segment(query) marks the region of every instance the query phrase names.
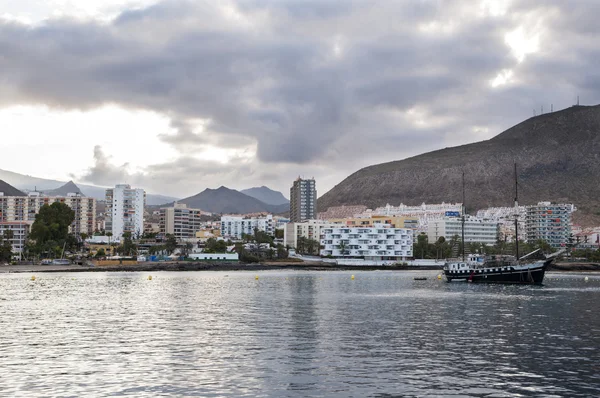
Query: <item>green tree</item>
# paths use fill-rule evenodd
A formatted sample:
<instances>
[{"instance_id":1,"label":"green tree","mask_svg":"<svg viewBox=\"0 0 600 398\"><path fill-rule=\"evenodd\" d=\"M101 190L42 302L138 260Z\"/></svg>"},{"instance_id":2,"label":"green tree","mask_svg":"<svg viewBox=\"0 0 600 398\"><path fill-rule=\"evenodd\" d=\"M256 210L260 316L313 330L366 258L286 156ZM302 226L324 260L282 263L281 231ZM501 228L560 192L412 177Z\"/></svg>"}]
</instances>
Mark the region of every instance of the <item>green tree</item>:
<instances>
[{"instance_id":1,"label":"green tree","mask_svg":"<svg viewBox=\"0 0 600 398\"><path fill-rule=\"evenodd\" d=\"M283 239L284 237L284 230L282 229L276 229L275 232L275 238L278 239Z\"/></svg>"},{"instance_id":2,"label":"green tree","mask_svg":"<svg viewBox=\"0 0 600 398\"><path fill-rule=\"evenodd\" d=\"M0 236L0 262L10 262L12 259L12 244L11 240L13 237L13 232L9 230L5 230L2 236Z\"/></svg>"},{"instance_id":3,"label":"green tree","mask_svg":"<svg viewBox=\"0 0 600 398\"><path fill-rule=\"evenodd\" d=\"M40 209L31 228L30 239L35 240L39 244L43 244L49 241L63 242L67 239L69 227L74 220L75 214L70 207L63 203L57 202L48 205L43 205Z\"/></svg>"},{"instance_id":4,"label":"green tree","mask_svg":"<svg viewBox=\"0 0 600 398\"><path fill-rule=\"evenodd\" d=\"M129 232L125 232L123 235L123 241L122 245L118 248L118 251L122 254L126 256L130 256L134 254L135 254L137 247L133 242L132 238L132 234Z\"/></svg>"},{"instance_id":5,"label":"green tree","mask_svg":"<svg viewBox=\"0 0 600 398\"><path fill-rule=\"evenodd\" d=\"M346 254L346 248L347 246L345 241L344 240L340 240L340 242L338 246L339 251L342 256ZM312 245L308 247L311 247L312 249ZM312 253L312 250L311 251Z\"/></svg>"},{"instance_id":6,"label":"green tree","mask_svg":"<svg viewBox=\"0 0 600 398\"><path fill-rule=\"evenodd\" d=\"M169 254L173 253L177 247L177 240L175 236L171 234L167 234L166 236L167 240L166 238L165 248Z\"/></svg>"},{"instance_id":7,"label":"green tree","mask_svg":"<svg viewBox=\"0 0 600 398\"><path fill-rule=\"evenodd\" d=\"M96 252L95 257L98 258L106 256L106 254L103 248L101 248Z\"/></svg>"}]
</instances>

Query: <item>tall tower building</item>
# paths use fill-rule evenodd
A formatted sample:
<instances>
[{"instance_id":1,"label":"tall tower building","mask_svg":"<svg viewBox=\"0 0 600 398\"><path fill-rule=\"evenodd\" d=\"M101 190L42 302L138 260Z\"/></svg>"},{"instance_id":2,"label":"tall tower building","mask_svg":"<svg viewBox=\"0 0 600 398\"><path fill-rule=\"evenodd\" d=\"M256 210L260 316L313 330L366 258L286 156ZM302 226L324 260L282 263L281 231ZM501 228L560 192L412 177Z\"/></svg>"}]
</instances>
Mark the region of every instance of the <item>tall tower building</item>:
<instances>
[{"instance_id":1,"label":"tall tower building","mask_svg":"<svg viewBox=\"0 0 600 398\"><path fill-rule=\"evenodd\" d=\"M317 211L317 195L316 186L314 178L310 179L301 179L299 176L294 182L290 190L290 222L301 222L312 219L316 219Z\"/></svg>"},{"instance_id":2,"label":"tall tower building","mask_svg":"<svg viewBox=\"0 0 600 398\"><path fill-rule=\"evenodd\" d=\"M130 185L120 184L114 187L116 188L106 190L106 209L105 216L106 232L111 231L114 237L122 237L125 232L130 232L133 236L142 234L144 229L144 211L146 195L144 189L132 189Z\"/></svg>"}]
</instances>

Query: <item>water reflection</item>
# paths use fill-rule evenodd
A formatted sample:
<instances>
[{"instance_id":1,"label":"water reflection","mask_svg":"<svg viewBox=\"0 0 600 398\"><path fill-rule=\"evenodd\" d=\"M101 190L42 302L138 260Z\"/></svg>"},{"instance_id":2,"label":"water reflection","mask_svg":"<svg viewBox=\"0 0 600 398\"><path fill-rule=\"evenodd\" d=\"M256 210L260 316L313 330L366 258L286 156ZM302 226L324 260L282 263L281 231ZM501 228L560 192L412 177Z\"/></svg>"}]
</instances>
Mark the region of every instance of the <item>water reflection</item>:
<instances>
[{"instance_id":1,"label":"water reflection","mask_svg":"<svg viewBox=\"0 0 600 398\"><path fill-rule=\"evenodd\" d=\"M45 274L32 282L29 275L0 274L0 361L0 395L5 396L234 396L530 396L598 396L600 318L594 314L600 293L600 278L594 276L587 282L574 275L552 275L544 287L477 285L439 282L432 272L428 281L413 281L413 273L375 272L355 272L356 280L350 280L350 273L264 272L257 281L251 273L165 273L154 274L151 282L141 273Z\"/></svg>"}]
</instances>

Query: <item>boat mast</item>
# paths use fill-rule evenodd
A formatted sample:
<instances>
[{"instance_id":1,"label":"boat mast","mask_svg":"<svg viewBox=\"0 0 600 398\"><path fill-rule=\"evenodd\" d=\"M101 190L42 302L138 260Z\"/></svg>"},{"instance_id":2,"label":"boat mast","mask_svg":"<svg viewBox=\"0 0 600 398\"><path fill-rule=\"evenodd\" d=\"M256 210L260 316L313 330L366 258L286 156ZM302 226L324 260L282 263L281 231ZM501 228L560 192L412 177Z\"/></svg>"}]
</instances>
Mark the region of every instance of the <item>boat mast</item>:
<instances>
[{"instance_id":1,"label":"boat mast","mask_svg":"<svg viewBox=\"0 0 600 398\"><path fill-rule=\"evenodd\" d=\"M519 248L518 227L518 183L517 170L517 166L516 161L514 165L515 187L515 201L514 199L515 207L515 238L516 256L517 261L519 258Z\"/></svg>"},{"instance_id":2,"label":"boat mast","mask_svg":"<svg viewBox=\"0 0 600 398\"><path fill-rule=\"evenodd\" d=\"M463 263L465 260L465 213L466 209L465 202L465 175L463 170L462 177L462 213L462 221L461 225L462 239L462 255Z\"/></svg>"}]
</instances>

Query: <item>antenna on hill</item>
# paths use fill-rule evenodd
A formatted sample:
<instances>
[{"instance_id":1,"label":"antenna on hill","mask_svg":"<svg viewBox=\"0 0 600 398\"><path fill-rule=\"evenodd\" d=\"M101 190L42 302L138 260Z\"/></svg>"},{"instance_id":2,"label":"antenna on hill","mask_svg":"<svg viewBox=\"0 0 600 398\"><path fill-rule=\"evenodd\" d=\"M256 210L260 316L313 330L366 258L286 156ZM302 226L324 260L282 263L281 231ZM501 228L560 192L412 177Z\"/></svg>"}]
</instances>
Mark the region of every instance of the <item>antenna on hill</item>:
<instances>
[{"instance_id":1,"label":"antenna on hill","mask_svg":"<svg viewBox=\"0 0 600 398\"><path fill-rule=\"evenodd\" d=\"M545 113L543 111L543 104L541 107L541 114Z\"/></svg>"},{"instance_id":2,"label":"antenna on hill","mask_svg":"<svg viewBox=\"0 0 600 398\"><path fill-rule=\"evenodd\" d=\"M553 111L553 104L551 104L551 114Z\"/></svg>"},{"instance_id":3,"label":"antenna on hill","mask_svg":"<svg viewBox=\"0 0 600 398\"><path fill-rule=\"evenodd\" d=\"M578 107L580 103L579 100L579 94L577 97L577 105Z\"/></svg>"}]
</instances>

